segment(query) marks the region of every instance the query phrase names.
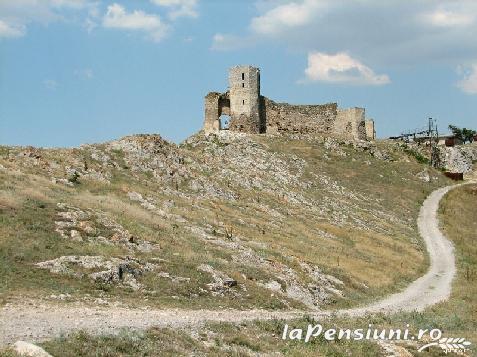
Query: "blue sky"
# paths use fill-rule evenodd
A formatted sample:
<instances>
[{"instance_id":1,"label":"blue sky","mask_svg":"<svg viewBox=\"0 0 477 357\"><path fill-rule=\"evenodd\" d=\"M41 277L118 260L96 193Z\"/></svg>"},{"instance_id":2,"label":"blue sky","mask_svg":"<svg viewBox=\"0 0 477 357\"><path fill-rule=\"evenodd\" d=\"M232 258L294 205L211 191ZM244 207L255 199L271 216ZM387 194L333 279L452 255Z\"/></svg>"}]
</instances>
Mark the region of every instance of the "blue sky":
<instances>
[{"instance_id":1,"label":"blue sky","mask_svg":"<svg viewBox=\"0 0 477 357\"><path fill-rule=\"evenodd\" d=\"M385 137L397 134L404 130L424 126L428 116L436 117L443 132L449 123L476 128L477 124L477 6L474 0L420 1L336 0L271 0L265 1L177 0L107 1L81 0L1 0L0 5L0 144L71 147L86 143L100 142L135 133L157 133L178 143L201 128L203 119L203 98L208 91L225 91L227 84L227 68L237 64L252 64L261 67L262 93L275 100L301 104L336 102L342 107L366 107L367 116L375 119L378 136Z\"/></svg>"}]
</instances>

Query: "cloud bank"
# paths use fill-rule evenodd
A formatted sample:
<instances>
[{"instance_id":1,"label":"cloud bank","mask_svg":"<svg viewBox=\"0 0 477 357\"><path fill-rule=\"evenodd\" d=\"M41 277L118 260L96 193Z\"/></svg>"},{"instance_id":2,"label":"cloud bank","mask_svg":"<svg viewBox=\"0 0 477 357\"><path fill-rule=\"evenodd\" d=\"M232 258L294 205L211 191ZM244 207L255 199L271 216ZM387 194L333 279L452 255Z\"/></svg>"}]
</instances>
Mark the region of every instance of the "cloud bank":
<instances>
[{"instance_id":1,"label":"cloud bank","mask_svg":"<svg viewBox=\"0 0 477 357\"><path fill-rule=\"evenodd\" d=\"M26 36L28 25L34 22L43 24L47 24L58 21L67 21L67 15L73 12L80 12L84 14L85 20L89 18L89 14L94 12L99 3L89 0L0 0L0 38L12 38Z\"/></svg>"},{"instance_id":2,"label":"cloud bank","mask_svg":"<svg viewBox=\"0 0 477 357\"><path fill-rule=\"evenodd\" d=\"M257 14L250 19L248 26L238 33L219 32L213 38L212 49L227 51L270 43L282 45L295 52L308 54L315 53L306 70L307 79L347 84L381 84L389 82L389 78L374 74L371 68L400 67L435 64L440 64L452 67L459 65L469 65L477 61L477 0L409 0L405 1L393 0L358 0L354 1L342 0L272 0L257 2ZM342 71L344 62L353 67L352 71ZM360 58L366 65L353 63L353 58ZM459 88L467 88L467 85L460 84ZM317 57L316 53L321 53L325 57ZM344 58L341 54L347 54L349 58Z\"/></svg>"},{"instance_id":3,"label":"cloud bank","mask_svg":"<svg viewBox=\"0 0 477 357\"><path fill-rule=\"evenodd\" d=\"M167 15L170 21L163 21L160 15L155 13L149 13L138 8L128 9L122 4L111 1L89 0L0 0L0 39L11 39L21 37L27 34L28 25L32 23L40 23L46 25L50 23L59 21L72 23L80 21L84 29L89 33L100 27L125 31L143 33L148 38L155 42L161 41L166 35L174 22L181 18L198 18L198 0L150 0L150 2ZM130 2L137 6L139 2Z\"/></svg>"}]
</instances>

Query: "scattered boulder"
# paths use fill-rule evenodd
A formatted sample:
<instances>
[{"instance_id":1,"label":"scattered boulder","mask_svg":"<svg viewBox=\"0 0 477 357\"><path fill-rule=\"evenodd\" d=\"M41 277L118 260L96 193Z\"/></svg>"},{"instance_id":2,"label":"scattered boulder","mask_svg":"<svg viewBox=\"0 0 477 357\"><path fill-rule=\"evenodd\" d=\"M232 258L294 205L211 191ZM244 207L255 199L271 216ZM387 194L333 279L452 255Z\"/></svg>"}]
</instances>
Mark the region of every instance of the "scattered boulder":
<instances>
[{"instance_id":1,"label":"scattered boulder","mask_svg":"<svg viewBox=\"0 0 477 357\"><path fill-rule=\"evenodd\" d=\"M272 280L263 285L266 288L272 291L279 292L283 291L282 290L281 284L278 282L274 280Z\"/></svg>"},{"instance_id":2,"label":"scattered boulder","mask_svg":"<svg viewBox=\"0 0 477 357\"><path fill-rule=\"evenodd\" d=\"M63 256L52 260L41 262L34 264L39 268L48 270L52 273L73 276L78 278L82 278L86 277L95 282L106 284L118 284L132 288L134 290L139 290L143 286L137 281L143 273L154 271L158 268L156 264L145 262L129 256L122 258L111 258L107 259L101 256Z\"/></svg>"},{"instance_id":3,"label":"scattered boulder","mask_svg":"<svg viewBox=\"0 0 477 357\"><path fill-rule=\"evenodd\" d=\"M70 187L74 187L74 184L71 182L64 178L57 178L53 177L51 180L52 183L57 184L62 184Z\"/></svg>"},{"instance_id":4,"label":"scattered boulder","mask_svg":"<svg viewBox=\"0 0 477 357\"><path fill-rule=\"evenodd\" d=\"M57 204L59 211L57 214L58 219L55 223L56 227L55 231L60 234L63 238L75 241L86 241L91 243L112 244L123 246L131 250L138 250L144 252L148 252L155 249L159 249L158 245L149 242L133 236L130 232L108 215L102 211L89 209L83 209L62 203ZM99 236L100 232L106 236Z\"/></svg>"},{"instance_id":5,"label":"scattered boulder","mask_svg":"<svg viewBox=\"0 0 477 357\"><path fill-rule=\"evenodd\" d=\"M223 282L224 286L231 287L237 286L237 281L231 278L225 278Z\"/></svg>"},{"instance_id":6,"label":"scattered boulder","mask_svg":"<svg viewBox=\"0 0 477 357\"><path fill-rule=\"evenodd\" d=\"M178 276L174 276L170 274L167 272L159 272L158 275L160 277L169 279L173 282L175 283L179 283L186 282L186 283L190 282L190 278L187 278Z\"/></svg>"},{"instance_id":7,"label":"scattered boulder","mask_svg":"<svg viewBox=\"0 0 477 357\"><path fill-rule=\"evenodd\" d=\"M17 341L12 346L14 351L21 356L36 357L53 357L42 348L31 343L23 341Z\"/></svg>"},{"instance_id":8,"label":"scattered boulder","mask_svg":"<svg viewBox=\"0 0 477 357\"><path fill-rule=\"evenodd\" d=\"M153 210L157 208L156 207L154 204L152 199L150 198L142 198L144 197L140 194L136 192L132 191L133 192L128 192L128 198L133 201L137 201L140 202L141 206L149 210Z\"/></svg>"},{"instance_id":9,"label":"scattered boulder","mask_svg":"<svg viewBox=\"0 0 477 357\"><path fill-rule=\"evenodd\" d=\"M429 172L427 168L424 168L423 170L416 174L416 177L421 180L425 182L430 182L431 178L430 177Z\"/></svg>"},{"instance_id":10,"label":"scattered boulder","mask_svg":"<svg viewBox=\"0 0 477 357\"><path fill-rule=\"evenodd\" d=\"M213 282L207 284L207 289L213 293L211 294L215 296L219 295L223 295L222 296L230 290L230 288L237 286L237 281L229 277L225 274L215 269L211 266L206 264L202 264L197 267L198 271L199 270L210 274L213 278Z\"/></svg>"}]
</instances>

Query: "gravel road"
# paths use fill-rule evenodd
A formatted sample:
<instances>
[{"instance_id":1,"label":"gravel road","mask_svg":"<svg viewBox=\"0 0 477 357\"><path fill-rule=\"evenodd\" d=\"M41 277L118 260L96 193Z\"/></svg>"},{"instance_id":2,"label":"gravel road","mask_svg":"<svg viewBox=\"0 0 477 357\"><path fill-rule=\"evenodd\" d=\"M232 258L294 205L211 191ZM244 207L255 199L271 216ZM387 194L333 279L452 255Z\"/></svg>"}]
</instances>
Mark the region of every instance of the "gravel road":
<instances>
[{"instance_id":1,"label":"gravel road","mask_svg":"<svg viewBox=\"0 0 477 357\"><path fill-rule=\"evenodd\" d=\"M417 220L419 232L425 243L429 256L430 262L430 266L426 274L413 282L403 291L389 296L377 302L361 307L340 311L341 314L347 314L358 316L378 312L392 313L402 311L421 311L427 307L447 299L450 294L452 281L456 272L454 253L454 248L451 242L440 232L437 214L440 200L448 191L461 185L455 185L438 189L432 192L423 203Z\"/></svg>"}]
</instances>

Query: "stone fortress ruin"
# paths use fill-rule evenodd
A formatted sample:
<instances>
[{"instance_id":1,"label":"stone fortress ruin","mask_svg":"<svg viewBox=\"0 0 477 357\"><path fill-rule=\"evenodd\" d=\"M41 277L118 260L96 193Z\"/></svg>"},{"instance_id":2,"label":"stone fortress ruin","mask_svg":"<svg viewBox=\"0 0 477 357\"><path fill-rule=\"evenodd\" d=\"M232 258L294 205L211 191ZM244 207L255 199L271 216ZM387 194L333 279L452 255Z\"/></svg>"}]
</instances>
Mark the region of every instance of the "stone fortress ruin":
<instances>
[{"instance_id":1,"label":"stone fortress ruin","mask_svg":"<svg viewBox=\"0 0 477 357\"><path fill-rule=\"evenodd\" d=\"M339 109L337 103L332 103L317 105L293 105L286 103L278 103L260 94L260 72L259 68L247 65L233 67L229 69L229 90L224 93L214 92L208 93L205 98L205 117L203 130L207 134L227 130L252 134L269 133L281 133L320 134L334 136L354 140L375 140L374 120L365 119L365 108L359 108ZM227 123L226 116L230 119Z\"/></svg>"}]
</instances>

